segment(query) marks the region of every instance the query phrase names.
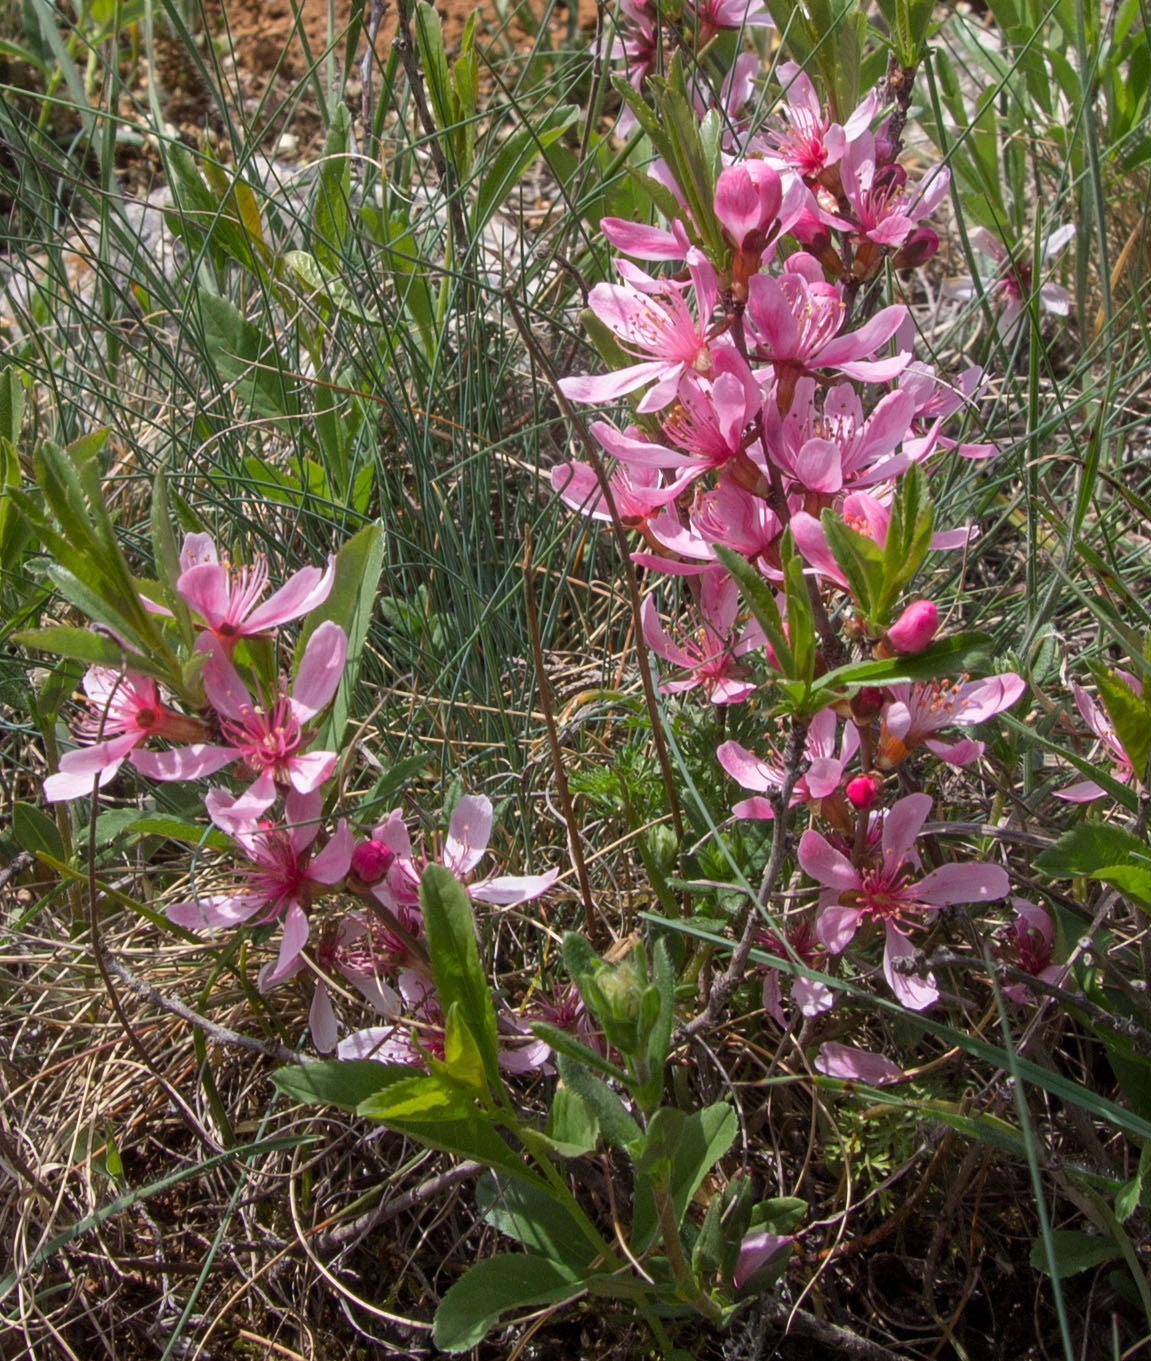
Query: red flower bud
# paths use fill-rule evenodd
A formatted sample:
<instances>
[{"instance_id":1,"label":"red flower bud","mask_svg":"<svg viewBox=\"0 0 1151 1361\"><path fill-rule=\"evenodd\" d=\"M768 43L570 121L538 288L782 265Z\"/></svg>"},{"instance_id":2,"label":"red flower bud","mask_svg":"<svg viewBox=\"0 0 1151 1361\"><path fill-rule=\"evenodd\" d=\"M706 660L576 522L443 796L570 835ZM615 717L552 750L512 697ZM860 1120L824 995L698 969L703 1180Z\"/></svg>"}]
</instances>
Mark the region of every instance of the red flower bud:
<instances>
[{"instance_id":1,"label":"red flower bud","mask_svg":"<svg viewBox=\"0 0 1151 1361\"><path fill-rule=\"evenodd\" d=\"M351 873L366 885L370 886L380 882L395 859L395 855L384 843L374 840L366 840L356 845L351 858Z\"/></svg>"},{"instance_id":2,"label":"red flower bud","mask_svg":"<svg viewBox=\"0 0 1151 1361\"><path fill-rule=\"evenodd\" d=\"M869 772L852 779L846 786L846 796L857 811L866 812L874 807L882 794L883 784L882 776L875 772Z\"/></svg>"}]
</instances>

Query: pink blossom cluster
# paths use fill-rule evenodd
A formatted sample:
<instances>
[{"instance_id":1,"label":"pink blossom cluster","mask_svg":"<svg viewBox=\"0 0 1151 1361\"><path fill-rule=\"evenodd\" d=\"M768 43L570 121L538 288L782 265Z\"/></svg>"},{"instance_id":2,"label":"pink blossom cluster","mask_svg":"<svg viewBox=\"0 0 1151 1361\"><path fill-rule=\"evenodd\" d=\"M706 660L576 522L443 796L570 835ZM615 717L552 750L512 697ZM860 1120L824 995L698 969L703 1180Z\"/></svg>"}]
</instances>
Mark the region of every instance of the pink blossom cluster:
<instances>
[{"instance_id":1,"label":"pink blossom cluster","mask_svg":"<svg viewBox=\"0 0 1151 1361\"><path fill-rule=\"evenodd\" d=\"M418 889L428 854L414 849L399 808L362 838L342 818L328 831L323 789L337 766L337 751L315 749L320 719L334 698L345 668L348 638L338 623L320 620L307 634L293 678L269 679L260 654L276 655L275 630L323 606L332 589L336 563L301 569L270 596L268 564L262 559L242 568L222 559L210 535L192 532L184 540L173 590L190 625L187 667L199 680L199 706L175 707L150 674L92 666L83 680L83 705L73 729L81 745L65 754L44 785L48 801L81 798L108 786L126 762L148 780L193 782L231 770L233 786L213 785L204 794L205 813L232 844L232 862L220 876L193 875L191 896L168 907L168 920L186 930L215 932L240 926L279 929L277 952L258 975L261 992L297 977L311 982L310 1028L317 1048L330 1053L340 1041L333 992L362 1001L389 1024L351 1035L339 1045L341 1055L416 1063L442 1050L443 1019L423 944ZM491 836L493 808L486 797L464 796L456 807L438 855L476 902L509 907L538 897L551 887L559 871L529 877L476 873ZM511 1012L504 1015L506 1067L521 1071L545 1062L548 1051ZM540 1014L577 1030L585 1023L562 998ZM145 608L175 623L175 612L144 597Z\"/></svg>"},{"instance_id":2,"label":"pink blossom cluster","mask_svg":"<svg viewBox=\"0 0 1151 1361\"><path fill-rule=\"evenodd\" d=\"M552 487L570 508L597 519L618 518L643 541L632 557L652 581L679 579L684 603L665 621L651 593L642 606L642 634L648 649L671 668L659 687L667 695L697 689L716 706L744 703L778 680L779 660L720 557L720 546L743 557L773 590L786 637L785 535L801 558L816 623L816 675L852 661L916 656L930 647L941 625L936 603L925 599L888 600L879 618L873 600L860 598L830 536L829 513L881 563L901 481L914 468L926 473L944 454L986 459L994 448L957 444L945 424L977 395L983 376L973 369L948 379L914 357L914 328L904 305L879 306L880 271L920 265L939 245L926 220L948 190L948 171L935 166L914 183L900 164L874 94L841 125L828 116L806 74L786 62L777 69L784 93L773 125L728 148L710 186L679 184L662 161L651 171L682 209L665 227L604 218L603 234L617 251L616 281L595 284L587 305L618 346L609 371L564 377L559 388L572 405L630 402L629 422L594 419L588 429L606 457L602 464L566 462L552 470ZM821 887L817 910L760 946L810 970L826 970L848 947L877 942L888 987L905 1006L919 1011L941 995L922 953L942 906L998 903L1009 894L1009 874L998 864L948 863L921 842L934 799L920 790L920 766L929 757L959 769L981 761L985 745L970 730L1016 703L1026 685L1007 672L978 679L963 675L840 692L810 719L797 779L786 778L782 736L753 752L732 739L719 744L716 759L749 796L734 804L736 818L775 819L786 782L791 807L804 806L810 823L798 843L798 866ZM831 1007L833 991L800 976L791 998L805 1016ZM959 549L977 532L964 526L929 533L932 550ZM783 1019L778 974L767 972L763 1005ZM709 204L723 247L700 208Z\"/></svg>"}]
</instances>

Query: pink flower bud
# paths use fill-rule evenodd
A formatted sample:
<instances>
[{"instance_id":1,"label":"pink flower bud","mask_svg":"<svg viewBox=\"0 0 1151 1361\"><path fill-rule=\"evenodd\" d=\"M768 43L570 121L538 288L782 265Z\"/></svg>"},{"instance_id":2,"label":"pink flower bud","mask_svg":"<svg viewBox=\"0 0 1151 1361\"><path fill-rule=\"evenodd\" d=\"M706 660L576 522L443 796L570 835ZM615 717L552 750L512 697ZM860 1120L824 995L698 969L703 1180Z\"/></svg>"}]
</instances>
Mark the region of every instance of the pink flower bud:
<instances>
[{"instance_id":1,"label":"pink flower bud","mask_svg":"<svg viewBox=\"0 0 1151 1361\"><path fill-rule=\"evenodd\" d=\"M892 267L897 270L919 268L938 252L940 242L938 235L928 227L917 227L908 236L900 249L892 259Z\"/></svg>"},{"instance_id":2,"label":"pink flower bud","mask_svg":"<svg viewBox=\"0 0 1151 1361\"><path fill-rule=\"evenodd\" d=\"M873 771L853 778L847 785L845 791L848 799L857 811L868 811L876 805L882 792L883 784L882 777Z\"/></svg>"},{"instance_id":3,"label":"pink flower bud","mask_svg":"<svg viewBox=\"0 0 1151 1361\"><path fill-rule=\"evenodd\" d=\"M351 872L363 883L370 886L380 882L395 859L395 855L384 843L374 840L366 840L356 845L351 858Z\"/></svg>"},{"instance_id":4,"label":"pink flower bud","mask_svg":"<svg viewBox=\"0 0 1151 1361\"><path fill-rule=\"evenodd\" d=\"M938 611L935 603L921 599L909 605L887 632L886 640L897 653L911 655L921 652L930 644L938 628Z\"/></svg>"},{"instance_id":5,"label":"pink flower bud","mask_svg":"<svg viewBox=\"0 0 1151 1361\"><path fill-rule=\"evenodd\" d=\"M738 250L761 253L768 242L770 230L778 215L782 199L782 189L777 173L761 161L748 161L724 169L717 178L714 201L716 215Z\"/></svg>"}]
</instances>

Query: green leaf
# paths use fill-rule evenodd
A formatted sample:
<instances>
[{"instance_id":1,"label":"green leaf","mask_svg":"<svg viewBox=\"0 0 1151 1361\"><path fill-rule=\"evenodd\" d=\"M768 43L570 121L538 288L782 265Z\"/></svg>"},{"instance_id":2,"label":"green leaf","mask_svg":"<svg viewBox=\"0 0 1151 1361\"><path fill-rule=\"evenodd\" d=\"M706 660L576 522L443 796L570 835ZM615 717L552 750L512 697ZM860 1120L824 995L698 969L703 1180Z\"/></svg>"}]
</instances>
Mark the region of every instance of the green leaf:
<instances>
[{"instance_id":1,"label":"green leaf","mask_svg":"<svg viewBox=\"0 0 1151 1361\"><path fill-rule=\"evenodd\" d=\"M940 676L954 676L958 671L976 672L989 651L990 641L988 635L979 632L965 631L934 642L925 650L914 656L848 663L815 679L811 688L813 697L841 690L849 690L863 686L885 686L933 679Z\"/></svg>"},{"instance_id":2,"label":"green leaf","mask_svg":"<svg viewBox=\"0 0 1151 1361\"><path fill-rule=\"evenodd\" d=\"M412 1076L412 1069L406 1066L385 1064L366 1059L346 1061L331 1060L281 1068L272 1073L272 1079L276 1087L294 1100L332 1106L354 1112L373 1095Z\"/></svg>"},{"instance_id":3,"label":"green leaf","mask_svg":"<svg viewBox=\"0 0 1151 1361\"><path fill-rule=\"evenodd\" d=\"M687 1116L680 1108L663 1106L655 1110L648 1123L642 1146L634 1159L635 1171L658 1185L670 1181L672 1163L681 1145Z\"/></svg>"},{"instance_id":4,"label":"green leaf","mask_svg":"<svg viewBox=\"0 0 1151 1361\"><path fill-rule=\"evenodd\" d=\"M661 1084L667 1061L675 1015L675 974L672 967L666 938L661 936L655 943L652 954L652 979L658 993L660 1004L656 1019L649 1032L647 1046L647 1060L649 1067ZM659 1099L657 1090L654 1099Z\"/></svg>"},{"instance_id":5,"label":"green leaf","mask_svg":"<svg viewBox=\"0 0 1151 1361\"><path fill-rule=\"evenodd\" d=\"M52 626L46 628L22 632L13 636L13 640L20 645L93 665L105 666L118 671L124 668L126 661L125 649L108 635L80 628L65 626ZM167 670L146 656L132 656L132 670L162 679L167 677Z\"/></svg>"},{"instance_id":6,"label":"green leaf","mask_svg":"<svg viewBox=\"0 0 1151 1361\"><path fill-rule=\"evenodd\" d=\"M1071 828L1035 859L1035 867L1053 879L1096 875L1100 870L1121 866L1135 857L1148 857L1149 851L1146 843L1115 824L1087 820Z\"/></svg>"},{"instance_id":7,"label":"green leaf","mask_svg":"<svg viewBox=\"0 0 1151 1361\"><path fill-rule=\"evenodd\" d=\"M168 815L145 814L136 819L130 829L137 840L152 836L162 837L187 845L208 848L223 852L234 852L234 844L228 836L217 828Z\"/></svg>"},{"instance_id":8,"label":"green leaf","mask_svg":"<svg viewBox=\"0 0 1151 1361\"><path fill-rule=\"evenodd\" d=\"M599 1134L599 1123L593 1111L578 1093L568 1086L561 1083L555 1090L551 1099L546 1127L546 1135L560 1154L565 1157L578 1157L595 1149Z\"/></svg>"},{"instance_id":9,"label":"green leaf","mask_svg":"<svg viewBox=\"0 0 1151 1361\"><path fill-rule=\"evenodd\" d=\"M813 612L802 560L796 551L791 530L786 528L780 542L780 554L784 575L787 606L788 637L795 661L794 676L808 689L813 678L816 646Z\"/></svg>"},{"instance_id":10,"label":"green leaf","mask_svg":"<svg viewBox=\"0 0 1151 1361\"><path fill-rule=\"evenodd\" d=\"M64 847L57 824L39 808L25 801L15 801L12 810L12 829L14 840L24 850L35 856L39 851L44 851L59 860L65 859Z\"/></svg>"},{"instance_id":11,"label":"green leaf","mask_svg":"<svg viewBox=\"0 0 1151 1361\"><path fill-rule=\"evenodd\" d=\"M730 1148L738 1131L738 1122L733 1109L727 1102L720 1102L687 1116L671 1168L671 1194L676 1223L681 1224L692 1197L707 1173ZM643 1252L650 1246L658 1228L653 1199L645 1187L645 1194L637 1193L633 1227L632 1246L635 1251Z\"/></svg>"},{"instance_id":12,"label":"green leaf","mask_svg":"<svg viewBox=\"0 0 1151 1361\"><path fill-rule=\"evenodd\" d=\"M559 138L580 116L580 108L574 105L562 105L548 111L538 124L518 128L505 139L485 168L470 215L470 226L473 236L478 237L492 216L513 190L523 175L543 151Z\"/></svg>"},{"instance_id":13,"label":"green leaf","mask_svg":"<svg viewBox=\"0 0 1151 1361\"><path fill-rule=\"evenodd\" d=\"M25 401L24 387L17 369L12 366L6 366L0 373L0 438L13 446L18 444L22 424Z\"/></svg>"},{"instance_id":14,"label":"green leaf","mask_svg":"<svg viewBox=\"0 0 1151 1361\"><path fill-rule=\"evenodd\" d=\"M328 128L323 157L320 162L311 219L311 245L316 258L322 266L337 272L343 267L341 247L346 235L351 187L348 155L351 133L351 115L346 103L340 101L336 106Z\"/></svg>"},{"instance_id":15,"label":"green leaf","mask_svg":"<svg viewBox=\"0 0 1151 1361\"><path fill-rule=\"evenodd\" d=\"M455 1002L448 1008L445 1020L445 1057L442 1064L436 1060L428 1061L433 1074L440 1071L453 1083L468 1091L473 1097L482 1098L487 1092L483 1061L475 1040L462 1017L459 1003Z\"/></svg>"},{"instance_id":16,"label":"green leaf","mask_svg":"<svg viewBox=\"0 0 1151 1361\"><path fill-rule=\"evenodd\" d=\"M786 1235L796 1228L809 1211L809 1204L799 1197L782 1196L760 1202L752 1208L748 1227L758 1232L769 1232Z\"/></svg>"},{"instance_id":17,"label":"green leaf","mask_svg":"<svg viewBox=\"0 0 1151 1361\"><path fill-rule=\"evenodd\" d=\"M482 1174L476 1184L477 1207L483 1220L522 1245L530 1252L562 1264L580 1273L590 1266L596 1251L567 1211L552 1195L530 1186L497 1176L489 1171Z\"/></svg>"},{"instance_id":18,"label":"green leaf","mask_svg":"<svg viewBox=\"0 0 1151 1361\"><path fill-rule=\"evenodd\" d=\"M529 1026L532 1033L547 1044L559 1055L565 1056L577 1063L585 1065L609 1078L622 1083L629 1082L628 1075L617 1066L564 1030L549 1023L534 1020Z\"/></svg>"},{"instance_id":19,"label":"green leaf","mask_svg":"<svg viewBox=\"0 0 1151 1361\"><path fill-rule=\"evenodd\" d=\"M848 587L860 608L869 619L872 615L883 588L884 565L883 552L874 539L851 528L830 507L821 511L821 524L831 552L847 583Z\"/></svg>"},{"instance_id":20,"label":"green leaf","mask_svg":"<svg viewBox=\"0 0 1151 1361\"><path fill-rule=\"evenodd\" d=\"M428 949L438 993L445 1015L456 1005L478 1048L489 1081L497 1090L501 1083L499 1071L496 1020L486 977L479 958L474 918L467 894L450 870L439 864L428 864L421 877L419 895Z\"/></svg>"},{"instance_id":21,"label":"green leaf","mask_svg":"<svg viewBox=\"0 0 1151 1361\"><path fill-rule=\"evenodd\" d=\"M1107 712L1119 741L1131 762L1138 777L1143 777L1151 760L1151 696L1146 691L1143 696L1137 695L1119 675L1100 666L1093 666L1092 672Z\"/></svg>"},{"instance_id":22,"label":"green leaf","mask_svg":"<svg viewBox=\"0 0 1151 1361\"><path fill-rule=\"evenodd\" d=\"M473 1115L474 1096L455 1082L442 1075L412 1076L408 1076L367 1097L357 1109L359 1114L392 1125L413 1121L426 1124L466 1120Z\"/></svg>"},{"instance_id":23,"label":"green leaf","mask_svg":"<svg viewBox=\"0 0 1151 1361\"><path fill-rule=\"evenodd\" d=\"M796 663L785 631L772 587L751 565L742 555L718 542L714 547L718 559L737 581L742 596L763 629L783 675L787 677L797 677Z\"/></svg>"},{"instance_id":24,"label":"green leaf","mask_svg":"<svg viewBox=\"0 0 1151 1361\"><path fill-rule=\"evenodd\" d=\"M344 673L332 705L317 734L317 750L340 750L347 721L352 708L352 699L364 647L373 613L385 548L385 529L378 521L362 529L342 546L336 556L335 573L332 589L325 601L308 615L303 624L297 645L295 661L297 668L308 639L320 623L330 620L341 626L349 641Z\"/></svg>"},{"instance_id":25,"label":"green leaf","mask_svg":"<svg viewBox=\"0 0 1151 1361\"><path fill-rule=\"evenodd\" d=\"M1111 866L1096 872L1092 877L1116 887L1126 896L1137 900L1146 907L1151 905L1151 863L1139 865L1135 864Z\"/></svg>"},{"instance_id":26,"label":"green leaf","mask_svg":"<svg viewBox=\"0 0 1151 1361\"><path fill-rule=\"evenodd\" d=\"M202 327L205 352L211 355L221 379L233 392L238 402L258 418L283 418L298 415L298 401L290 380L282 370L282 345L248 321L228 298L201 290L196 294Z\"/></svg>"},{"instance_id":27,"label":"green leaf","mask_svg":"<svg viewBox=\"0 0 1151 1361\"><path fill-rule=\"evenodd\" d=\"M561 1302L582 1293L582 1276L565 1265L532 1254L500 1254L474 1265L447 1291L435 1314L432 1337L436 1346L450 1353L464 1352L478 1344L504 1313L512 1310Z\"/></svg>"},{"instance_id":28,"label":"green leaf","mask_svg":"<svg viewBox=\"0 0 1151 1361\"><path fill-rule=\"evenodd\" d=\"M556 1062L559 1075L564 1084L583 1102L595 1118L602 1133L609 1143L622 1150L638 1144L642 1136L641 1130L616 1093L579 1063L561 1052L557 1056Z\"/></svg>"},{"instance_id":29,"label":"green leaf","mask_svg":"<svg viewBox=\"0 0 1151 1361\"><path fill-rule=\"evenodd\" d=\"M1051 1237L1055 1262L1055 1274L1061 1279L1120 1258L1122 1254L1120 1247L1111 1239L1072 1230L1052 1230ZM1033 1242L1029 1258L1030 1266L1046 1275L1052 1275L1042 1237Z\"/></svg>"}]
</instances>

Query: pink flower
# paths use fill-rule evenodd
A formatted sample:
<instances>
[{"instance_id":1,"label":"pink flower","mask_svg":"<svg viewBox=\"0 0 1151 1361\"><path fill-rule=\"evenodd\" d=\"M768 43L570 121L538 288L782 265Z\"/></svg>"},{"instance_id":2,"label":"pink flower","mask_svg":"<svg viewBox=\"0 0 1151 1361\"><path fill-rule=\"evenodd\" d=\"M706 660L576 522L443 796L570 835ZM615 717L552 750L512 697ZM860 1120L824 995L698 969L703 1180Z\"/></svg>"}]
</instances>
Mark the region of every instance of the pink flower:
<instances>
[{"instance_id":1,"label":"pink flower","mask_svg":"<svg viewBox=\"0 0 1151 1361\"><path fill-rule=\"evenodd\" d=\"M909 362L910 353L901 353L891 358L874 359L875 352L895 334L907 310L900 304L882 309L855 331L840 335L847 308L837 287L823 280L822 268L814 258L801 252L789 257L779 278L759 272L749 280L746 316L756 348L754 359L770 364L775 373L782 411L787 411L797 380L814 369L832 369L864 382L886 382L896 377Z\"/></svg>"},{"instance_id":2,"label":"pink flower","mask_svg":"<svg viewBox=\"0 0 1151 1361\"><path fill-rule=\"evenodd\" d=\"M673 641L660 622L655 605L650 596L644 600L640 613L644 640L653 652L687 673L683 678L660 683L661 694L683 693L699 685L714 704L739 702L755 690L755 685L737 658L765 642L759 625L751 623L740 634L734 629L740 604L736 582L722 568L709 568L702 574L698 613L700 623L692 635L681 634L679 642Z\"/></svg>"},{"instance_id":3,"label":"pink flower","mask_svg":"<svg viewBox=\"0 0 1151 1361\"><path fill-rule=\"evenodd\" d=\"M1075 684L1073 690L1077 707L1084 721L1097 738L1103 751L1112 761L1111 776L1120 783L1129 784L1136 778L1132 762L1106 713L1087 692ZM1094 781L1087 779L1055 792L1055 797L1071 802L1086 802L1102 796L1106 791ZM1129 672L1117 669L1114 674L1120 678L1137 697L1143 695L1140 681Z\"/></svg>"},{"instance_id":4,"label":"pink flower","mask_svg":"<svg viewBox=\"0 0 1151 1361\"><path fill-rule=\"evenodd\" d=\"M104 667L90 667L82 681L88 712L73 725L78 738L91 744L65 754L59 764L59 770L44 781L45 798L51 802L92 795L94 781L102 788L113 779L125 759L152 736L178 742L193 743L203 740L209 733L203 722L168 709L161 702L155 680L130 672L119 673Z\"/></svg>"},{"instance_id":5,"label":"pink flower","mask_svg":"<svg viewBox=\"0 0 1151 1361\"><path fill-rule=\"evenodd\" d=\"M794 62L783 62L777 68L777 75L784 88L784 101L779 111L784 121L783 127L768 134L769 156L778 166L792 169L810 183L822 180L826 169L840 160L847 146L867 130L877 110L878 100L874 92L870 93L842 126L832 122L820 101L810 78Z\"/></svg>"},{"instance_id":6,"label":"pink flower","mask_svg":"<svg viewBox=\"0 0 1151 1361\"><path fill-rule=\"evenodd\" d=\"M611 402L650 383L654 384L637 405L641 413L661 410L675 398L681 375L690 370L707 374L713 365L707 337L718 293L714 269L694 246L687 253L691 285L653 277L623 259L616 262L624 284L596 284L587 302L599 320L620 339L622 348L641 362L602 375L569 377L560 381L560 390L571 402ZM694 317L683 296L689 287L694 288L699 315Z\"/></svg>"},{"instance_id":7,"label":"pink flower","mask_svg":"<svg viewBox=\"0 0 1151 1361\"><path fill-rule=\"evenodd\" d=\"M616 510L623 525L628 528L642 528L660 508L672 503L696 475L691 471L665 486L658 468L639 466L620 466L610 474L609 481ZM566 505L580 513L604 522L610 521L611 513L594 469L589 465L573 461L558 464L550 471L552 488ZM660 446L650 445L654 451Z\"/></svg>"},{"instance_id":8,"label":"pink flower","mask_svg":"<svg viewBox=\"0 0 1151 1361\"><path fill-rule=\"evenodd\" d=\"M483 795L462 797L453 811L443 849L442 862L462 884L472 900L500 906L516 905L539 897L551 887L558 877L559 870L551 870L542 875L470 877L485 853L491 836L493 809L490 800ZM427 858L414 855L399 809L373 831L373 838L394 852L395 858L382 881L372 889L373 894L391 910L418 905L418 887Z\"/></svg>"},{"instance_id":9,"label":"pink flower","mask_svg":"<svg viewBox=\"0 0 1151 1361\"><path fill-rule=\"evenodd\" d=\"M835 712L828 707L815 715L808 730L804 754L808 769L796 782L792 790L791 805L816 802L833 795L840 785L845 768L859 747L858 729L851 722L846 725L840 750L835 751L838 722ZM743 787L761 794L782 787L784 775L782 758L774 749L769 760L758 758L734 740L727 740L718 747L716 755L722 768ZM738 818L773 819L772 803L767 798L757 797L737 803L731 811Z\"/></svg>"},{"instance_id":10,"label":"pink flower","mask_svg":"<svg viewBox=\"0 0 1151 1361\"><path fill-rule=\"evenodd\" d=\"M206 534L191 534L186 537L181 555L182 572L175 587L188 606L203 620L210 632L230 653L238 638L260 635L288 621L303 616L328 598L334 578L334 558L330 557L325 570L307 566L295 574L262 605L258 603L268 587L269 573L266 559L262 555L247 567L233 568L229 562L220 563L212 538Z\"/></svg>"},{"instance_id":11,"label":"pink flower","mask_svg":"<svg viewBox=\"0 0 1151 1361\"><path fill-rule=\"evenodd\" d=\"M947 286L947 295L959 299L973 299L985 290L1000 309L996 324L999 335L1005 342L1015 333L1034 290L1031 251L1025 250L1016 254L984 228L976 228L969 234L972 247L992 261L995 270L994 277L980 285L969 278ZM1070 296L1066 289L1053 283L1045 283L1039 287L1038 299L1040 310L1065 317L1070 311ZM1065 224L1044 239L1040 247L1040 262L1046 263L1063 249L1075 235L1075 224Z\"/></svg>"},{"instance_id":12,"label":"pink flower","mask_svg":"<svg viewBox=\"0 0 1151 1361\"><path fill-rule=\"evenodd\" d=\"M883 972L896 997L909 1009L922 1010L938 999L938 990L931 974L924 979L899 969L896 963L915 959L910 933L923 927L938 907L955 903L989 902L1007 895L1010 879L999 865L946 864L917 881L918 860L912 848L933 803L929 795L912 794L897 802L885 815L882 826L882 857L877 864L870 856L860 869L812 829L805 832L799 844L799 862L803 871L825 887L816 934L833 954L843 952L862 923L882 924L885 935Z\"/></svg>"},{"instance_id":13,"label":"pink flower","mask_svg":"<svg viewBox=\"0 0 1151 1361\"><path fill-rule=\"evenodd\" d=\"M923 745L939 758L955 765L964 765L982 755L983 743L969 739L953 744L941 742L932 736L937 730L954 725L973 725L983 722L1014 704L1024 692L1025 684L1016 673L1002 673L980 680L936 681L892 686L882 716L882 726L877 745L875 765L881 770L889 770L900 764L915 747Z\"/></svg>"},{"instance_id":14,"label":"pink flower","mask_svg":"<svg viewBox=\"0 0 1151 1361\"><path fill-rule=\"evenodd\" d=\"M331 702L343 672L348 642L342 628L328 620L317 627L309 639L290 692L285 688L268 704L256 704L221 646L215 646L206 659L203 670L205 693L217 714L226 745L202 745L161 753L139 753L133 763L145 774L160 780L190 780L215 773L240 758L255 780L240 800L216 790L216 811L233 824L254 820L272 804L278 793L290 788L302 794L318 789L331 773L336 761L335 752L306 752L313 735L304 725Z\"/></svg>"},{"instance_id":15,"label":"pink flower","mask_svg":"<svg viewBox=\"0 0 1151 1361\"><path fill-rule=\"evenodd\" d=\"M921 220L935 210L949 187L950 173L945 167L935 166L916 187L909 190L906 184L906 173L899 165L879 163L873 134L863 133L846 150L839 167L843 190L854 217L854 237L858 242L854 268L859 278L869 277L878 267L881 256L867 250L867 246L897 250L906 243Z\"/></svg>"},{"instance_id":16,"label":"pink flower","mask_svg":"<svg viewBox=\"0 0 1151 1361\"><path fill-rule=\"evenodd\" d=\"M433 984L421 974L406 970L400 974L397 985L407 1018L401 1021L399 1009L392 1024L361 1029L340 1041L336 1048L340 1060L366 1059L427 1069L426 1055L443 1060L445 1047L444 1016Z\"/></svg>"},{"instance_id":17,"label":"pink flower","mask_svg":"<svg viewBox=\"0 0 1151 1361\"><path fill-rule=\"evenodd\" d=\"M285 802L286 825L274 827L252 823L242 826L212 817L232 837L250 862L234 892L173 904L166 913L170 921L191 930L232 926L247 922L259 924L281 921L283 930L276 966L260 980L263 987L270 987L288 974L308 939L309 930L307 912L314 895L340 882L347 875L354 841L344 821L324 847L314 854L312 849L319 830L322 797L318 792L303 794L290 791Z\"/></svg>"},{"instance_id":18,"label":"pink flower","mask_svg":"<svg viewBox=\"0 0 1151 1361\"><path fill-rule=\"evenodd\" d=\"M809 969L821 970L826 968L826 948L817 940L812 923L806 915L788 927L785 940L771 930L757 933L755 947L780 958L794 959ZM831 987L817 980L794 976L791 985L791 998L803 1016L809 1018L826 1012L834 1006L835 994ZM789 1023L783 1010L779 969L764 968L762 999L765 1011L785 1029Z\"/></svg>"},{"instance_id":19,"label":"pink flower","mask_svg":"<svg viewBox=\"0 0 1151 1361\"><path fill-rule=\"evenodd\" d=\"M1016 897L1011 900L1016 913L1013 922L997 931L993 951L997 959L1046 983L1060 984L1067 970L1051 962L1051 948L1054 941L1054 928L1051 917L1045 910L1026 900ZM1013 983L1003 989L1004 995L1017 1004L1027 1004L1034 1000L1033 994L1024 983Z\"/></svg>"}]
</instances>

